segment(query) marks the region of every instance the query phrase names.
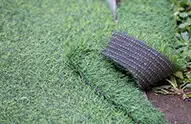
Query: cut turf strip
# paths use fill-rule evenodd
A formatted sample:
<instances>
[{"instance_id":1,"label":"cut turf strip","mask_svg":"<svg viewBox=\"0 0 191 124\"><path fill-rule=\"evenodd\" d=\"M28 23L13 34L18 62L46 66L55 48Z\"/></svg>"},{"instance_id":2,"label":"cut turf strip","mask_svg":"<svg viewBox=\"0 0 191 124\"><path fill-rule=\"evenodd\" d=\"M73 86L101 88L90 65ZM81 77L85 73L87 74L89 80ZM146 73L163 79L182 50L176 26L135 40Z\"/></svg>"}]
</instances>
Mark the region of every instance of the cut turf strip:
<instances>
[{"instance_id":1,"label":"cut turf strip","mask_svg":"<svg viewBox=\"0 0 191 124\"><path fill-rule=\"evenodd\" d=\"M105 99L106 100L113 105L115 105L117 109L121 110L122 111L131 118L136 123L146 124L151 123L156 123L161 124L165 123L165 122L161 113L157 110L148 102L140 91L138 87L136 87L133 80L127 77L130 74L123 74L117 70L115 68L110 62L104 61L106 59L101 55L100 51L96 50L92 48L85 47L84 50L78 48L81 46L76 46L76 48L71 49L71 51L68 55L68 57L70 61L70 65L74 65L76 72L81 73L82 76L85 82L89 84L93 84L92 90L93 89L99 89L98 95L99 93L101 97L102 93L103 94ZM101 94L100 93L101 90Z\"/></svg>"},{"instance_id":2,"label":"cut turf strip","mask_svg":"<svg viewBox=\"0 0 191 124\"><path fill-rule=\"evenodd\" d=\"M110 58L126 69L126 70L131 72L135 77L138 81L137 82L140 86L141 89L146 90L153 88L151 87L157 85L158 82L171 75L173 71L171 62L169 61L167 57L164 56L155 50L147 46L147 45L140 41L128 36L123 34L123 33L118 32L114 32L108 45L102 52L104 55Z\"/></svg>"},{"instance_id":3,"label":"cut turf strip","mask_svg":"<svg viewBox=\"0 0 191 124\"><path fill-rule=\"evenodd\" d=\"M134 80L132 80L128 73L122 73L114 66L112 62L108 62L103 56L101 52L107 45L112 32L113 31L103 30L100 32L87 33L90 29L86 28L86 33L78 35L78 41L80 41L81 37L88 37L88 39L81 42L71 43L68 48L68 57L73 70L76 70L81 76L88 85L95 86L96 92L102 96L104 95L105 99L113 105L115 105L117 109L119 109L126 113L135 123L139 122L145 124L151 123L155 124L161 123L161 124L165 123L161 114L145 99L137 86ZM175 44L174 33L174 24L170 17L172 14L170 10L170 3L166 1L142 0L129 1L124 2L119 11L119 21L117 25L113 30L120 30L120 32L127 32L129 36L133 36L140 40L145 42L149 46L155 49L169 58L173 63L180 64L176 54L171 47L171 45Z\"/></svg>"}]
</instances>

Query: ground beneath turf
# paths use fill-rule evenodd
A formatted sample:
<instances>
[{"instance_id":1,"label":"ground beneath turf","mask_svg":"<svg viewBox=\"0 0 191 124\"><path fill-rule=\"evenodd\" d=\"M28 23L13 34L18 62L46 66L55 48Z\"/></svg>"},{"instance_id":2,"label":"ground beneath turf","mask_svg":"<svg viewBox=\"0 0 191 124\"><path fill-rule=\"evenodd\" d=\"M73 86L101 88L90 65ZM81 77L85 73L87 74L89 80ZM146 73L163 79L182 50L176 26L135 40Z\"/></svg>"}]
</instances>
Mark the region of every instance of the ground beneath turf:
<instances>
[{"instance_id":1,"label":"ground beneath turf","mask_svg":"<svg viewBox=\"0 0 191 124\"><path fill-rule=\"evenodd\" d=\"M191 99L183 100L178 96L164 95L156 94L153 92L149 92L148 91L147 96L150 102L162 112L165 114L165 117L169 124L191 124Z\"/></svg>"}]
</instances>

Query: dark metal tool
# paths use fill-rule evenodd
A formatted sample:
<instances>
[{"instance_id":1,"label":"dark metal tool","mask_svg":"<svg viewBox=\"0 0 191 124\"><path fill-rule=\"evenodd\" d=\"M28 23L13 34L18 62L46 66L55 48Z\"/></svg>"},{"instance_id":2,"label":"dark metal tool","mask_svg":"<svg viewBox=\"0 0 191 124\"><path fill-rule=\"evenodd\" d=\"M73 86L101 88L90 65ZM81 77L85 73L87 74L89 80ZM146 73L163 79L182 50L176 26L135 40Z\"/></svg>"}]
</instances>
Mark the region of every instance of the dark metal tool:
<instances>
[{"instance_id":1,"label":"dark metal tool","mask_svg":"<svg viewBox=\"0 0 191 124\"><path fill-rule=\"evenodd\" d=\"M172 74L173 70L172 68L172 64L167 57L158 52L154 49L148 46L143 42L138 40L123 33L118 32L114 32L106 49L104 49L102 53L116 62L130 72L137 80L137 82L141 89L146 90L158 84L158 82L162 80L168 76Z\"/></svg>"}]
</instances>

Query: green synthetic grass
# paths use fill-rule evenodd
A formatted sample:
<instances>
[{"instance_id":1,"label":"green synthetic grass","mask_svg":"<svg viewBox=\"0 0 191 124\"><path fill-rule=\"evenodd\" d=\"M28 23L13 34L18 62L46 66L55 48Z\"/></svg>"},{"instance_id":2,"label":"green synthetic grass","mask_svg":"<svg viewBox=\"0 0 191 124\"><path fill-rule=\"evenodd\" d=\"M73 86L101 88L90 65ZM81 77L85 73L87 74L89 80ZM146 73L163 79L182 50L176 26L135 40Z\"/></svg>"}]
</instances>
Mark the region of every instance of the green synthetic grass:
<instances>
[{"instance_id":1,"label":"green synthetic grass","mask_svg":"<svg viewBox=\"0 0 191 124\"><path fill-rule=\"evenodd\" d=\"M95 94L93 90L83 83L79 77L73 74L72 70L69 69L66 62L64 44L68 42L76 42L77 35L76 34L79 30L79 24L82 23L78 20L81 16L79 10L88 12L83 16L88 18L89 9L81 8L75 0L66 1L62 0L56 1L48 0L38 1L40 0L32 1L18 0L14 1L8 0L1 0L0 5L0 66L0 123L25 123L40 123L38 124L46 123L90 123L132 123L132 120L120 110L115 109L115 107ZM94 11L98 11L99 15L102 12L108 12L105 6L100 1L92 3L91 1L86 4L91 7L95 6ZM98 28L96 24L94 29ZM102 18L106 18L102 14ZM94 18L96 20L96 14Z\"/></svg>"},{"instance_id":2,"label":"green synthetic grass","mask_svg":"<svg viewBox=\"0 0 191 124\"><path fill-rule=\"evenodd\" d=\"M168 57L174 65L175 70L180 67L184 64L184 60L181 58L179 52L178 54L174 48L174 47L177 43L175 37L174 37L176 24L171 10L170 7L170 1L166 0L165 1L161 0L157 1L152 0L146 1L148 0L138 0L134 1L126 1L126 4L120 8L119 12L120 14L120 19L119 24L116 29L126 32L131 36L133 36L138 39L143 41L148 45L157 50Z\"/></svg>"},{"instance_id":3,"label":"green synthetic grass","mask_svg":"<svg viewBox=\"0 0 191 124\"><path fill-rule=\"evenodd\" d=\"M163 116L145 99L133 80L126 75L114 68L113 64L106 60L100 53L107 44L112 31L117 29L128 33L132 36L144 41L153 47L166 54L175 62L178 61L171 54L171 50L168 45L174 44L174 25L171 17L170 4L167 0L161 0L157 1L153 0L136 0L132 1L128 0L126 4L121 6L119 11L120 15L120 19L117 27L113 22L109 11L103 1L83 0L32 0L28 1L22 0L1 0L0 5L0 105L0 123L94 123L98 124L103 123L124 123L133 124L138 122L143 123L150 123L157 124L164 123ZM105 98L99 96L91 86L86 84L90 82L98 87L103 91Z\"/></svg>"}]
</instances>

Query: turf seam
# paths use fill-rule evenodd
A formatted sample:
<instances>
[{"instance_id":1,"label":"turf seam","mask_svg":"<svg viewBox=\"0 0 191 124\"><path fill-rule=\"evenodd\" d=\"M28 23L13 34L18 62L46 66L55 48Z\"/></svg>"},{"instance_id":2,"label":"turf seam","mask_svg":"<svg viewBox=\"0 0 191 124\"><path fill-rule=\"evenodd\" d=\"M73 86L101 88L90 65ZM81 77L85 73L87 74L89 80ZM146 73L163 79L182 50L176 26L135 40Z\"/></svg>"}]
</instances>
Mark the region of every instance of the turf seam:
<instances>
[{"instance_id":1,"label":"turf seam","mask_svg":"<svg viewBox=\"0 0 191 124\"><path fill-rule=\"evenodd\" d=\"M128 116L131 120L132 121L138 123L140 122L138 121L136 121L131 115L131 113L126 113L128 112L124 109L123 108L120 104L118 104L114 101L107 98L104 94L102 90L95 84L94 84L86 78L86 76L82 73L84 72L81 72L79 68L80 68L79 66L77 67L69 58L69 68L71 68L71 70L75 70L74 73L80 77L82 81L83 82L87 85L90 86L91 89L94 89L94 92L99 96L103 97L104 99L105 100L113 106L114 106L115 109L119 110L124 112L124 115Z\"/></svg>"}]
</instances>

